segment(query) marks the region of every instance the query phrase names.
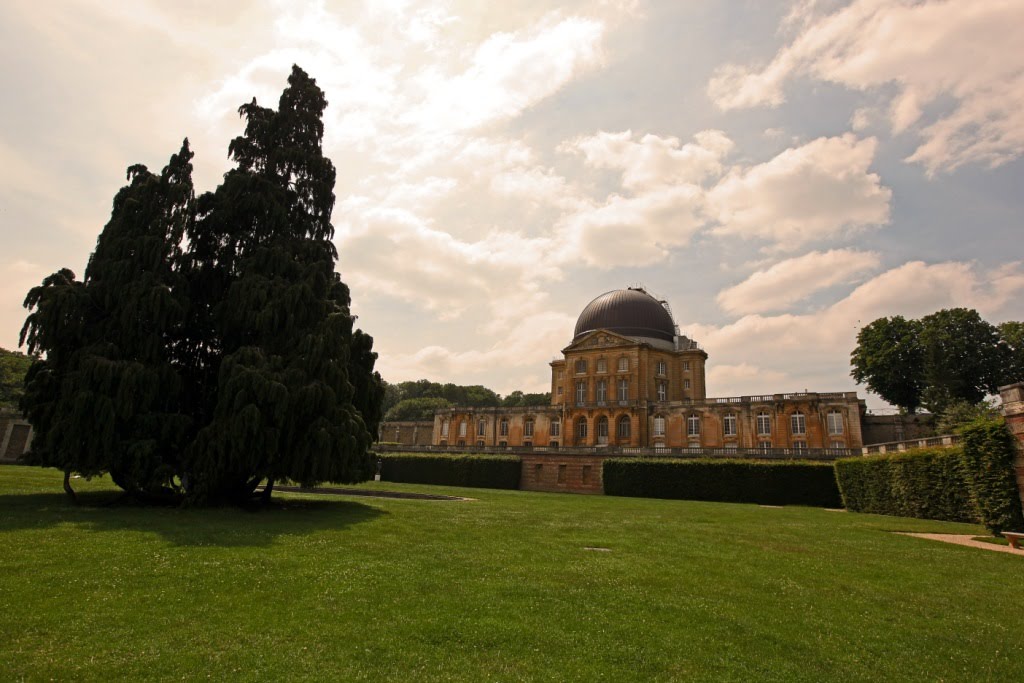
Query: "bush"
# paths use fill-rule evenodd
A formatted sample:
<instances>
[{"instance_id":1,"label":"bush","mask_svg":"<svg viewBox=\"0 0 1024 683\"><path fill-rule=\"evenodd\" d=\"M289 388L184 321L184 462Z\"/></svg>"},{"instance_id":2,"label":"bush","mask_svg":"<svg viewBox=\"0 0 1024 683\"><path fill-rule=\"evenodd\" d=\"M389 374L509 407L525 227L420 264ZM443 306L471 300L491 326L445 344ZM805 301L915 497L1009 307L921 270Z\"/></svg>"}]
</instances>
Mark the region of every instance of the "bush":
<instances>
[{"instance_id":1,"label":"bush","mask_svg":"<svg viewBox=\"0 0 1024 683\"><path fill-rule=\"evenodd\" d=\"M1015 440L1001 418L981 417L969 423L961 429L966 479L969 483L980 521L994 534L999 535L1003 529L1024 531L1024 519L1013 464L1016 454Z\"/></svg>"},{"instance_id":2,"label":"bush","mask_svg":"<svg viewBox=\"0 0 1024 683\"><path fill-rule=\"evenodd\" d=\"M381 479L385 481L485 488L519 489L521 469L520 459L516 456L411 454L407 453L387 453L378 455L381 461Z\"/></svg>"},{"instance_id":3,"label":"bush","mask_svg":"<svg viewBox=\"0 0 1024 683\"><path fill-rule=\"evenodd\" d=\"M617 458L605 460L603 468L604 493L611 495L726 502L839 507L840 499L832 466L828 463L748 461L739 460Z\"/></svg>"},{"instance_id":4,"label":"bush","mask_svg":"<svg viewBox=\"0 0 1024 683\"><path fill-rule=\"evenodd\" d=\"M904 453L842 459L835 462L835 473L844 504L849 511L951 521L972 522L978 519L964 470L961 448L936 448L916 450Z\"/></svg>"}]
</instances>

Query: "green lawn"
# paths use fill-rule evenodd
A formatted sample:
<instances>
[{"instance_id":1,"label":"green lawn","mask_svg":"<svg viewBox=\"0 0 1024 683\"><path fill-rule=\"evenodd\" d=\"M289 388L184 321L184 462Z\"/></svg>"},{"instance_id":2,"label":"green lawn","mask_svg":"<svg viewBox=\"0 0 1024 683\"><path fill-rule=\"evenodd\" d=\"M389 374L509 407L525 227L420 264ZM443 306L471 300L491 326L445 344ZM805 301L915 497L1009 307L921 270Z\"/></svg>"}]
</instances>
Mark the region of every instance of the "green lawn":
<instances>
[{"instance_id":1,"label":"green lawn","mask_svg":"<svg viewBox=\"0 0 1024 683\"><path fill-rule=\"evenodd\" d=\"M983 534L981 527L819 510L383 484L366 487L440 492L476 498L467 502L275 495L278 505L262 511L147 509L116 504L109 483L75 481L89 504L76 507L65 501L56 472L0 465L0 680L192 679L233 680L436 680L1011 681L1024 679L1024 558L895 535L893 529Z\"/></svg>"}]
</instances>

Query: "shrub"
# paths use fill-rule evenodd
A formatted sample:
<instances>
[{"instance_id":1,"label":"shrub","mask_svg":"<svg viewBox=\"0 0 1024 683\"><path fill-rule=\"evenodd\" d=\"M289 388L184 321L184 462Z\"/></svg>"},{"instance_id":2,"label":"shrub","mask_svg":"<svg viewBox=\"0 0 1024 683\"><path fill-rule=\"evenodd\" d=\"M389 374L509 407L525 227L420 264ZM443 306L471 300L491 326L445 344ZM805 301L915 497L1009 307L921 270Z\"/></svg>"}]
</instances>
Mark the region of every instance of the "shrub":
<instances>
[{"instance_id":1,"label":"shrub","mask_svg":"<svg viewBox=\"0 0 1024 683\"><path fill-rule=\"evenodd\" d=\"M850 511L952 521L972 522L978 518L964 471L961 448L936 448L916 450L904 453L842 459L835 462L835 473L844 504Z\"/></svg>"},{"instance_id":2,"label":"shrub","mask_svg":"<svg viewBox=\"0 0 1024 683\"><path fill-rule=\"evenodd\" d=\"M980 520L989 530L998 535L1004 530L1024 530L1024 518L1013 466L1016 450L1015 440L1001 418L981 417L967 424L961 430L966 479L968 480Z\"/></svg>"},{"instance_id":3,"label":"shrub","mask_svg":"<svg viewBox=\"0 0 1024 683\"><path fill-rule=\"evenodd\" d=\"M839 507L840 498L831 464L804 462L772 462L739 460L618 458L605 460L603 468L604 492L609 495L783 505L787 504L826 507Z\"/></svg>"},{"instance_id":4,"label":"shrub","mask_svg":"<svg viewBox=\"0 0 1024 683\"><path fill-rule=\"evenodd\" d=\"M514 456L476 455L449 455L394 453L378 454L381 461L381 479L385 481L485 488L518 489L521 471L520 459Z\"/></svg>"}]
</instances>

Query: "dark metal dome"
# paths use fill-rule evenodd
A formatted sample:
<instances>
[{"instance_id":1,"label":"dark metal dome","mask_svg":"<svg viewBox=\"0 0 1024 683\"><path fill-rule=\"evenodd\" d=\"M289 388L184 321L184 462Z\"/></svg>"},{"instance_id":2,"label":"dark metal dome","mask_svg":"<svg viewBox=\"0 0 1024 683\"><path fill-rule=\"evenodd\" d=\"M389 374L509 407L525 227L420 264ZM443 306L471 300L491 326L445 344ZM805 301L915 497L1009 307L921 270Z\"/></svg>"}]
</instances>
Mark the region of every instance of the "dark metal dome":
<instances>
[{"instance_id":1,"label":"dark metal dome","mask_svg":"<svg viewBox=\"0 0 1024 683\"><path fill-rule=\"evenodd\" d=\"M611 291L597 297L587 305L579 316L575 329L574 340L589 332L600 329L606 329L625 336L653 338L671 342L675 339L675 324L670 314L660 302L643 290L630 288Z\"/></svg>"}]
</instances>

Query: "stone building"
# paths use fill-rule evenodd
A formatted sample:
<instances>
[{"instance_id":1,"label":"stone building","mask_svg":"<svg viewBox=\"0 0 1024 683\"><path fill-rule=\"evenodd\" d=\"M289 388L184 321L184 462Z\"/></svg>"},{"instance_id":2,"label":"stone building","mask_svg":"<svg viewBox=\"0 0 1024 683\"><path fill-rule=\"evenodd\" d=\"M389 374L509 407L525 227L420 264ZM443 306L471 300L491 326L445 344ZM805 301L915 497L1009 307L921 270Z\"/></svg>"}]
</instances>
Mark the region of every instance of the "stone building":
<instances>
[{"instance_id":1,"label":"stone building","mask_svg":"<svg viewBox=\"0 0 1024 683\"><path fill-rule=\"evenodd\" d=\"M793 393L717 398L706 397L705 365L709 355L694 340L680 334L667 305L638 287L604 293L588 304L578 318L573 339L551 366L551 405L538 408L449 408L435 413L432 444L436 446L535 448L617 447L650 449L707 448L736 449L858 449L862 447L861 422L864 405L855 392Z\"/></svg>"}]
</instances>

